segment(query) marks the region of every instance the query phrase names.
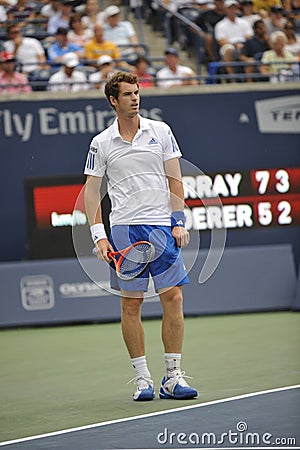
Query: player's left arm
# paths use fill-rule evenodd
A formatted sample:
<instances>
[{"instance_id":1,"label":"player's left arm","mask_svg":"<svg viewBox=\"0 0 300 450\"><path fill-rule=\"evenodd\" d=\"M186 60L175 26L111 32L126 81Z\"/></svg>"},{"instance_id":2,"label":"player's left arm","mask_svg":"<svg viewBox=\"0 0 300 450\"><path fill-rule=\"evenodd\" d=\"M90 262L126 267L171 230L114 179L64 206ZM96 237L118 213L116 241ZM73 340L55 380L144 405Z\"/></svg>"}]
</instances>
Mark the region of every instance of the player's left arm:
<instances>
[{"instance_id":1,"label":"player's left arm","mask_svg":"<svg viewBox=\"0 0 300 450\"><path fill-rule=\"evenodd\" d=\"M190 239L189 232L185 229L184 222L184 193L180 165L177 157L164 161L164 165L166 174L168 181L170 193L170 200L172 211L172 217L171 222L172 230L172 234L176 241L177 247L184 247L188 245Z\"/></svg>"}]
</instances>

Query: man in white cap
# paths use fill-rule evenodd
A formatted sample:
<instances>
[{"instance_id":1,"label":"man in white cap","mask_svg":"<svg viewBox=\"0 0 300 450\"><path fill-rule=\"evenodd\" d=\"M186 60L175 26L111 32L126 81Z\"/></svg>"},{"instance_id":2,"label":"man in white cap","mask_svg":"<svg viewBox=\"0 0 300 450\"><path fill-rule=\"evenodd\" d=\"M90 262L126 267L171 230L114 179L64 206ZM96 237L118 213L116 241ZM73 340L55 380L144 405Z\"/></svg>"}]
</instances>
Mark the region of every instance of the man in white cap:
<instances>
[{"instance_id":1,"label":"man in white cap","mask_svg":"<svg viewBox=\"0 0 300 450\"><path fill-rule=\"evenodd\" d=\"M253 36L253 30L249 22L242 18L238 17L239 3L235 0L226 0L224 5L225 9L226 17L216 24L215 29L215 37L220 48L219 52L221 59L225 62L239 61L239 53L245 41ZM226 66L227 73L233 77L229 80L235 82L234 78L235 68L231 66Z\"/></svg>"},{"instance_id":2,"label":"man in white cap","mask_svg":"<svg viewBox=\"0 0 300 450\"><path fill-rule=\"evenodd\" d=\"M122 55L123 56L137 51L137 47L132 47L133 45L138 45L138 40L133 25L128 21L120 21L120 11L119 7L115 5L111 5L104 10L105 17L104 32L103 36L105 40L115 43L118 46L122 46L119 49ZM131 46L131 47L123 47L125 46Z\"/></svg>"},{"instance_id":3,"label":"man in white cap","mask_svg":"<svg viewBox=\"0 0 300 450\"><path fill-rule=\"evenodd\" d=\"M89 77L89 81L93 89L98 89L103 88L104 90L104 86L107 81L114 73L115 65L112 57L108 55L103 55L97 60L97 64L98 70L90 75Z\"/></svg>"},{"instance_id":4,"label":"man in white cap","mask_svg":"<svg viewBox=\"0 0 300 450\"><path fill-rule=\"evenodd\" d=\"M76 68L79 64L79 58L74 52L70 52L65 54L62 58L62 66L60 70L52 75L49 80L48 85L48 90L58 92L76 92L89 89L89 85L85 74L79 70L76 70Z\"/></svg>"}]
</instances>

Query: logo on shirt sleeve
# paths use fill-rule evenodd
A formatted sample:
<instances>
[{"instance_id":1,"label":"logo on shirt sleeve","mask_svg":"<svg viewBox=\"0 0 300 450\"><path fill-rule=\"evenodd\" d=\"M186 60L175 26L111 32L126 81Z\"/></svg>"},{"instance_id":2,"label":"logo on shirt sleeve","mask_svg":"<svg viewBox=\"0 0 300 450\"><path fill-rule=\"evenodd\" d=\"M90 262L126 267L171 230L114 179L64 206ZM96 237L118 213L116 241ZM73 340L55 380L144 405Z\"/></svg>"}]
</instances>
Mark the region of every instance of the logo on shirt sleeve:
<instances>
[{"instance_id":1,"label":"logo on shirt sleeve","mask_svg":"<svg viewBox=\"0 0 300 450\"><path fill-rule=\"evenodd\" d=\"M95 162L95 154L90 151L89 152L87 158L86 167L87 169L94 170Z\"/></svg>"}]
</instances>

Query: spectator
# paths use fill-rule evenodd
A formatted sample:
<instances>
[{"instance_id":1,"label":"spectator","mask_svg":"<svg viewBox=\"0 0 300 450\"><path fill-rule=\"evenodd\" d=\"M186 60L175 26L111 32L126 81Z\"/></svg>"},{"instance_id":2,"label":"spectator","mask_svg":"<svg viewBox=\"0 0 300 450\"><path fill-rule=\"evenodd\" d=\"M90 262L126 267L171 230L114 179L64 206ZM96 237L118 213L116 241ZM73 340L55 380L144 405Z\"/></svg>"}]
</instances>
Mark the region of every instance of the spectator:
<instances>
[{"instance_id":1,"label":"spectator","mask_svg":"<svg viewBox=\"0 0 300 450\"><path fill-rule=\"evenodd\" d=\"M8 9L7 13L7 17L9 21L18 23L20 26L24 26L31 22L31 21L35 19L35 12L33 8L28 4L28 0L17 0L17 2L12 8Z\"/></svg>"},{"instance_id":2,"label":"spectator","mask_svg":"<svg viewBox=\"0 0 300 450\"><path fill-rule=\"evenodd\" d=\"M58 72L54 73L50 78L48 84L48 90L54 92L77 92L89 89L89 85L87 81L86 75L82 72L75 69L79 64L79 58L75 53L71 52L63 55L62 60L63 65Z\"/></svg>"},{"instance_id":3,"label":"spectator","mask_svg":"<svg viewBox=\"0 0 300 450\"><path fill-rule=\"evenodd\" d=\"M41 9L41 16L48 19L53 16L57 14L60 10L60 0L48 0L48 4L47 2Z\"/></svg>"},{"instance_id":4,"label":"spectator","mask_svg":"<svg viewBox=\"0 0 300 450\"><path fill-rule=\"evenodd\" d=\"M300 56L300 37L299 35L295 33L295 26L293 22L291 21L287 21L284 27L284 32L287 38L287 43L285 46L285 50L287 50L291 52L294 56Z\"/></svg>"},{"instance_id":5,"label":"spectator","mask_svg":"<svg viewBox=\"0 0 300 450\"><path fill-rule=\"evenodd\" d=\"M13 93L30 92L32 91L31 87L28 83L27 77L25 75L15 71L15 56L11 53L4 51L0 53L0 93Z\"/></svg>"},{"instance_id":6,"label":"spectator","mask_svg":"<svg viewBox=\"0 0 300 450\"><path fill-rule=\"evenodd\" d=\"M185 85L196 85L198 80L189 78L196 77L196 75L192 69L186 66L179 65L179 55L177 51L173 48L168 48L165 52L165 66L157 72L156 77L157 86L160 87L166 88Z\"/></svg>"},{"instance_id":7,"label":"spectator","mask_svg":"<svg viewBox=\"0 0 300 450\"><path fill-rule=\"evenodd\" d=\"M60 28L65 28L69 29L69 25L72 13L73 13L73 2L70 0L61 0L61 3L58 11L56 14L49 18L47 30L50 35L55 35L56 31Z\"/></svg>"},{"instance_id":8,"label":"spectator","mask_svg":"<svg viewBox=\"0 0 300 450\"><path fill-rule=\"evenodd\" d=\"M270 49L270 43L269 38L264 21L261 19L255 22L253 26L254 34L252 38L246 40L241 50L240 55L240 60L248 63L260 60L264 52ZM244 71L249 74L260 71L258 65L254 66L246 65L244 67ZM253 81L252 78L248 78L248 82Z\"/></svg>"},{"instance_id":9,"label":"spectator","mask_svg":"<svg viewBox=\"0 0 300 450\"><path fill-rule=\"evenodd\" d=\"M253 12L253 0L241 0L240 3L241 17L246 20L249 21L250 24L253 28L253 24L258 20L261 19L260 15L256 13Z\"/></svg>"},{"instance_id":10,"label":"spectator","mask_svg":"<svg viewBox=\"0 0 300 450\"><path fill-rule=\"evenodd\" d=\"M286 20L283 16L283 11L284 11L282 7L274 6L271 9L270 16L264 19L265 23L266 23L267 31L269 35L276 31L283 31Z\"/></svg>"},{"instance_id":11,"label":"spectator","mask_svg":"<svg viewBox=\"0 0 300 450\"><path fill-rule=\"evenodd\" d=\"M222 20L225 17L224 0L214 0L214 9L210 9L202 13L196 23L204 32L204 36L205 48L207 54L210 61L214 61L217 59L216 55L214 35L214 31L216 24Z\"/></svg>"},{"instance_id":12,"label":"spectator","mask_svg":"<svg viewBox=\"0 0 300 450\"><path fill-rule=\"evenodd\" d=\"M70 43L73 43L78 45L82 47L82 48L91 40L93 36L93 32L89 29L88 28L84 28L82 21L81 15L78 13L76 13L71 16L70 23L70 30L68 33L68 39Z\"/></svg>"},{"instance_id":13,"label":"spectator","mask_svg":"<svg viewBox=\"0 0 300 450\"><path fill-rule=\"evenodd\" d=\"M155 85L155 80L153 75L148 73L149 63L149 61L143 56L138 56L134 63L135 69L133 72L138 77L139 81L139 85L141 88L145 88L154 87Z\"/></svg>"},{"instance_id":14,"label":"spectator","mask_svg":"<svg viewBox=\"0 0 300 450\"><path fill-rule=\"evenodd\" d=\"M52 65L53 68L59 68L62 61L63 56L67 53L73 52L77 54L77 56L82 57L84 56L83 48L76 44L72 43L68 41L68 29L60 27L57 31L55 37L56 41L48 48L48 60Z\"/></svg>"},{"instance_id":15,"label":"spectator","mask_svg":"<svg viewBox=\"0 0 300 450\"><path fill-rule=\"evenodd\" d=\"M270 40L272 49L267 51L263 53L262 60L261 73L266 74L273 75L270 80L274 82L285 81L292 76L292 63L296 62L297 58L289 51L285 50L285 46L287 42L287 38L285 34L281 31L276 31L270 36Z\"/></svg>"},{"instance_id":16,"label":"spectator","mask_svg":"<svg viewBox=\"0 0 300 450\"><path fill-rule=\"evenodd\" d=\"M222 60L229 63L239 60L239 55L245 41L253 36L253 30L250 24L244 18L237 17L238 11L238 2L235 0L225 0L225 9L226 17L215 25L215 37L220 47L219 53ZM227 65L226 70L227 74L234 75L235 71L234 67ZM234 82L233 76L229 81Z\"/></svg>"},{"instance_id":17,"label":"spectator","mask_svg":"<svg viewBox=\"0 0 300 450\"><path fill-rule=\"evenodd\" d=\"M129 21L120 21L120 10L118 6L113 5L106 8L104 12L106 18L104 26L104 31L103 38L108 41L112 42L118 46L123 46L119 49L122 56L124 56L137 51L137 46L136 48L128 47L122 47L129 45L138 45L138 40L135 31L132 25Z\"/></svg>"},{"instance_id":18,"label":"spectator","mask_svg":"<svg viewBox=\"0 0 300 450\"><path fill-rule=\"evenodd\" d=\"M104 12L100 12L98 2L97 0L87 0L84 13L83 14L82 20L84 27L90 29L93 33L94 29L95 24L103 24L104 22L105 17Z\"/></svg>"},{"instance_id":19,"label":"spectator","mask_svg":"<svg viewBox=\"0 0 300 450\"><path fill-rule=\"evenodd\" d=\"M21 31L19 24L13 24L8 26L7 30L7 34L8 40L4 44L4 49L8 52L14 54L18 63L22 65L22 72L28 73L33 71L38 70L45 66L46 58L44 50L40 42L36 38L23 37Z\"/></svg>"},{"instance_id":20,"label":"spectator","mask_svg":"<svg viewBox=\"0 0 300 450\"><path fill-rule=\"evenodd\" d=\"M97 64L97 72L92 73L89 77L89 81L92 86L93 89L104 89L104 86L106 82L114 73L115 67L113 59L109 56L107 55L103 55L98 59Z\"/></svg>"},{"instance_id":21,"label":"spectator","mask_svg":"<svg viewBox=\"0 0 300 450\"><path fill-rule=\"evenodd\" d=\"M86 60L90 60L97 61L101 55L108 55L115 59L120 59L121 57L120 53L117 47L114 43L104 40L103 35L104 32L103 25L97 23L94 28L94 36L90 42L84 47Z\"/></svg>"}]
</instances>

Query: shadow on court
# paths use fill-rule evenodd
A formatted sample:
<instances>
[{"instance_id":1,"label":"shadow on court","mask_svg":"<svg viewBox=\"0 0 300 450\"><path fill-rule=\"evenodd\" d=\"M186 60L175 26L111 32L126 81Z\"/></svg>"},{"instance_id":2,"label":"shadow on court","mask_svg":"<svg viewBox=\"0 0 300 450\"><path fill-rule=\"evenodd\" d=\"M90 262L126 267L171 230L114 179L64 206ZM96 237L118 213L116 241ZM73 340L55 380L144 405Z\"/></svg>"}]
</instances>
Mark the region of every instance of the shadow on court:
<instances>
[{"instance_id":1,"label":"shadow on court","mask_svg":"<svg viewBox=\"0 0 300 450\"><path fill-rule=\"evenodd\" d=\"M275 448L300 448L300 385L282 388L201 404L195 404L191 402L191 406L180 408L180 401L177 409L149 414L142 416L112 421L44 435L2 443L0 446L12 450L43 450L47 449L70 450L127 449L208 448L252 448L256 447ZM166 410L171 404L172 400L166 402Z\"/></svg>"}]
</instances>

